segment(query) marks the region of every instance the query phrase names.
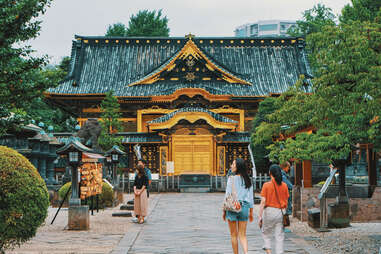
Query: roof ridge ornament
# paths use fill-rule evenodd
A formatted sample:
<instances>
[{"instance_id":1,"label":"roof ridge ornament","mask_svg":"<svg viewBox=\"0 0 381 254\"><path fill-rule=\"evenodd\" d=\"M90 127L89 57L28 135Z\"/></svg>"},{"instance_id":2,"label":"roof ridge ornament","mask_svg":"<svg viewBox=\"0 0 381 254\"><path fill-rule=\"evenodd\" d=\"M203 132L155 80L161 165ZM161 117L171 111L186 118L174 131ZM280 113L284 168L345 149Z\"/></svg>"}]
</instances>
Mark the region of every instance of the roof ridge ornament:
<instances>
[{"instance_id":1,"label":"roof ridge ornament","mask_svg":"<svg viewBox=\"0 0 381 254\"><path fill-rule=\"evenodd\" d=\"M190 40L194 39L195 37L195 35L191 34L191 31L189 34L185 35L185 39L186 38Z\"/></svg>"}]
</instances>

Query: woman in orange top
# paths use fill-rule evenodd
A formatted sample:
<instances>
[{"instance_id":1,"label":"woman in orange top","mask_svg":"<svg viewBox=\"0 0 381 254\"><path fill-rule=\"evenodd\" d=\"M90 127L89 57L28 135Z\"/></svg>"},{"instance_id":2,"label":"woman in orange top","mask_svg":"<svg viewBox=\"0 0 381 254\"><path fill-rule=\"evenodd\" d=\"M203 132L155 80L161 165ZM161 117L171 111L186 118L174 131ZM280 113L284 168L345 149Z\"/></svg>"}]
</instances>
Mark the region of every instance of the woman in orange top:
<instances>
[{"instance_id":1,"label":"woman in orange top","mask_svg":"<svg viewBox=\"0 0 381 254\"><path fill-rule=\"evenodd\" d=\"M259 213L259 226L261 227L263 240L264 240L264 245L263 249L268 253L271 253L271 239L275 229L275 245L276 253L280 254L284 253L283 244L284 240L283 217L281 209L282 209L284 214L286 211L289 194L287 186L282 180L281 168L277 165L270 165L270 172L271 180L263 185L261 193L261 201Z\"/></svg>"}]
</instances>

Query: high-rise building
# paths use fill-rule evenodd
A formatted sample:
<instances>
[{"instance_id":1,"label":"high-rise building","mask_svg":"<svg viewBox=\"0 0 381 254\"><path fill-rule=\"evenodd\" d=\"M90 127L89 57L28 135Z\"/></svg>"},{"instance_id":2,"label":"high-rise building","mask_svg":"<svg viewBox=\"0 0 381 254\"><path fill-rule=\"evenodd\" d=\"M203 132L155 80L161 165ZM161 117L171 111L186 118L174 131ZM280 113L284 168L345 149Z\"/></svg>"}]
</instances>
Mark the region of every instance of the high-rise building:
<instances>
[{"instance_id":1,"label":"high-rise building","mask_svg":"<svg viewBox=\"0 0 381 254\"><path fill-rule=\"evenodd\" d=\"M296 21L292 20L264 20L254 23L248 23L240 26L236 28L234 32L236 37L256 37L277 36L287 36L287 30L292 26L296 26Z\"/></svg>"}]
</instances>

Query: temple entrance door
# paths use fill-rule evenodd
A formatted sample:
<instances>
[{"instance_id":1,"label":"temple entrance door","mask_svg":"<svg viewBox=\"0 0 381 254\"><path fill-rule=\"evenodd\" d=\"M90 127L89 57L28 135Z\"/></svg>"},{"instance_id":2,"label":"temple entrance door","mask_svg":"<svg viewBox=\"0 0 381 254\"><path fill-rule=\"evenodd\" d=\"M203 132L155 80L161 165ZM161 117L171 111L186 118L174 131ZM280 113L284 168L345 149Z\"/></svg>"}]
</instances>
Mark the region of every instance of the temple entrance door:
<instances>
[{"instance_id":1,"label":"temple entrance door","mask_svg":"<svg viewBox=\"0 0 381 254\"><path fill-rule=\"evenodd\" d=\"M213 135L174 135L172 140L172 158L174 159L175 175L184 174L211 174L213 171Z\"/></svg>"}]
</instances>

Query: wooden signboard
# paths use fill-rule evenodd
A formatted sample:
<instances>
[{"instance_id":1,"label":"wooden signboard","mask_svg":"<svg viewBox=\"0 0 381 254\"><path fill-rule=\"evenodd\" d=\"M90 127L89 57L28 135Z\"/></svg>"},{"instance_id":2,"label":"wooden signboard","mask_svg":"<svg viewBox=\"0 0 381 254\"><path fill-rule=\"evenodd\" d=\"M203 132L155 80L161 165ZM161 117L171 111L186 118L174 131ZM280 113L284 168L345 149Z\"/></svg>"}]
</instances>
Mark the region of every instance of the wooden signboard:
<instances>
[{"instance_id":1,"label":"wooden signboard","mask_svg":"<svg viewBox=\"0 0 381 254\"><path fill-rule=\"evenodd\" d=\"M97 194L101 194L102 190L102 165L100 162L99 164L97 159L93 159L87 158L82 160L84 161L83 165L80 168L81 178L80 187L81 185L80 192L81 196L79 198L84 199L88 197L93 196Z\"/></svg>"}]
</instances>

